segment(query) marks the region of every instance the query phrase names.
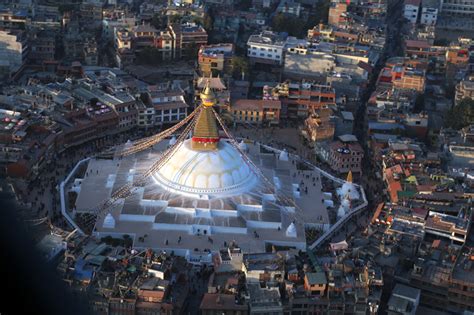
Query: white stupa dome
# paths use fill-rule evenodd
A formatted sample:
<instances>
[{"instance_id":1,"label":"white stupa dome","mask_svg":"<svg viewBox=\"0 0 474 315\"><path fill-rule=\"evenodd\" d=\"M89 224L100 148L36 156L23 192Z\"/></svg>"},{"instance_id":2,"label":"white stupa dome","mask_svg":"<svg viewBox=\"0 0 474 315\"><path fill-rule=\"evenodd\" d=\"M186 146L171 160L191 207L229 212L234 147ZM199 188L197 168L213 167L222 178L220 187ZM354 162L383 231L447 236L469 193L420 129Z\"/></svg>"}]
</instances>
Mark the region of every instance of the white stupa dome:
<instances>
[{"instance_id":1,"label":"white stupa dome","mask_svg":"<svg viewBox=\"0 0 474 315\"><path fill-rule=\"evenodd\" d=\"M289 156L287 151L285 150L287 149L283 150L282 150L279 155L279 160L286 161L290 160L289 159Z\"/></svg>"},{"instance_id":2,"label":"white stupa dome","mask_svg":"<svg viewBox=\"0 0 474 315\"><path fill-rule=\"evenodd\" d=\"M251 189L257 181L257 177L243 159L238 151L231 145L224 141L220 141L217 150L205 151L193 150L191 146L191 140L186 140L173 155L153 176L157 183L166 189L173 192L187 195L198 196L207 195L207 196L228 194L226 195L238 194Z\"/></svg>"},{"instance_id":3,"label":"white stupa dome","mask_svg":"<svg viewBox=\"0 0 474 315\"><path fill-rule=\"evenodd\" d=\"M169 146L173 146L177 141L176 137L174 134L171 139L169 141Z\"/></svg>"}]
</instances>

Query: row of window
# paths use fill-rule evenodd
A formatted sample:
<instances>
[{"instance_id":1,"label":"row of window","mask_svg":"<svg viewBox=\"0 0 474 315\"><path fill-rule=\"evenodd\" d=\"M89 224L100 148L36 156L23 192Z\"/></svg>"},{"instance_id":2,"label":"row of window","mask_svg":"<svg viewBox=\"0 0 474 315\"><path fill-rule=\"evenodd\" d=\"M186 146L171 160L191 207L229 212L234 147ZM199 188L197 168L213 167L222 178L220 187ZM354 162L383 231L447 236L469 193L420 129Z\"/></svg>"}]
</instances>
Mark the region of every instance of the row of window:
<instances>
[{"instance_id":1,"label":"row of window","mask_svg":"<svg viewBox=\"0 0 474 315\"><path fill-rule=\"evenodd\" d=\"M276 57L274 58L280 59L280 55L276 55L268 54L265 56L265 54L264 53L260 53L259 56L261 57L267 57L271 58ZM255 52L251 52L252 57L253 56L257 56L257 53Z\"/></svg>"},{"instance_id":2,"label":"row of window","mask_svg":"<svg viewBox=\"0 0 474 315\"><path fill-rule=\"evenodd\" d=\"M259 49L262 51L277 52L277 49L268 48L260 47ZM257 47L253 46L250 48L253 50L257 50Z\"/></svg>"},{"instance_id":3,"label":"row of window","mask_svg":"<svg viewBox=\"0 0 474 315\"><path fill-rule=\"evenodd\" d=\"M149 115L154 115L152 114L159 115L165 115L182 113L186 113L186 108L179 108L177 109L158 110L153 111L152 109L147 110L146 112L144 111L140 111L141 116L142 115L146 114Z\"/></svg>"}]
</instances>

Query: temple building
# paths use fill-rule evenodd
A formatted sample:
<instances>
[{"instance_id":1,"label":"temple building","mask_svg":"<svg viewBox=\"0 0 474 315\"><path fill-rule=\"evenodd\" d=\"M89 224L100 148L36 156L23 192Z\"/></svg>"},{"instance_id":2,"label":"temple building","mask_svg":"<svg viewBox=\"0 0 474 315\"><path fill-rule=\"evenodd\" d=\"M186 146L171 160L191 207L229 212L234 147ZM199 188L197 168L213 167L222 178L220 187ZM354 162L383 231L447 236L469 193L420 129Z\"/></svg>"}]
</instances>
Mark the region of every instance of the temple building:
<instances>
[{"instance_id":1,"label":"temple building","mask_svg":"<svg viewBox=\"0 0 474 315\"><path fill-rule=\"evenodd\" d=\"M184 131L162 140L148 148L126 156L118 155L136 145L130 142L116 148L116 155L111 159L92 158L81 161L61 185L63 213L68 218L77 222L87 214L93 214L104 199L115 198L108 208L95 219L92 233L99 238L107 236L118 237L131 236L134 248L148 248L170 251L196 262L211 262L213 253L233 242L238 244L244 253L264 252L274 247L289 247L305 250L307 245L305 229L309 227L325 231L333 224L335 215L342 199L336 194L325 192L322 177L335 182L330 187L340 187L345 182L309 165L303 165L299 157L249 140L236 141L229 133L214 108L215 96L208 84L200 96L201 102ZM129 194L120 195L129 186L135 186ZM148 176L146 181L137 180ZM146 139L136 143L145 144Z\"/></svg>"}]
</instances>

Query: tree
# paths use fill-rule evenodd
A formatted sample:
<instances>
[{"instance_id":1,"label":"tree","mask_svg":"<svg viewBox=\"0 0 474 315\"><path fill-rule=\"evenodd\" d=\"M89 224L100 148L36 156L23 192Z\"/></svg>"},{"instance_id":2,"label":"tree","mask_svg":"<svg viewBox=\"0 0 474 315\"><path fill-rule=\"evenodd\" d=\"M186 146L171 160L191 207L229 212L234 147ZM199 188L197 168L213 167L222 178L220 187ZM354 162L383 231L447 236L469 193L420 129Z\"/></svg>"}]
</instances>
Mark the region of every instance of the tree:
<instances>
[{"instance_id":1,"label":"tree","mask_svg":"<svg viewBox=\"0 0 474 315\"><path fill-rule=\"evenodd\" d=\"M146 47L138 53L137 58L137 62L140 64L152 65L156 65L160 63L161 61L161 55L158 49L154 47Z\"/></svg>"},{"instance_id":2,"label":"tree","mask_svg":"<svg viewBox=\"0 0 474 315\"><path fill-rule=\"evenodd\" d=\"M213 30L214 20L213 16L210 14L206 14L204 17L203 26L206 30L207 31L211 31Z\"/></svg>"},{"instance_id":3,"label":"tree","mask_svg":"<svg viewBox=\"0 0 474 315\"><path fill-rule=\"evenodd\" d=\"M232 64L233 74L235 77L239 77L244 73L247 75L249 71L249 65L247 59L243 57L238 56L234 56L232 60Z\"/></svg>"},{"instance_id":4,"label":"tree","mask_svg":"<svg viewBox=\"0 0 474 315\"><path fill-rule=\"evenodd\" d=\"M425 98L423 94L418 94L416 98L413 110L414 113L419 113L425 109Z\"/></svg>"},{"instance_id":5,"label":"tree","mask_svg":"<svg viewBox=\"0 0 474 315\"><path fill-rule=\"evenodd\" d=\"M239 3L239 9L243 11L248 11L252 6L252 1L250 0L240 0Z\"/></svg>"},{"instance_id":6,"label":"tree","mask_svg":"<svg viewBox=\"0 0 474 315\"><path fill-rule=\"evenodd\" d=\"M197 59L197 57L199 49L198 45L196 43L192 43L183 48L182 55L188 60L193 60Z\"/></svg>"},{"instance_id":7,"label":"tree","mask_svg":"<svg viewBox=\"0 0 474 315\"><path fill-rule=\"evenodd\" d=\"M182 17L179 15L170 15L169 17L168 15L168 20L169 24L179 23L180 22Z\"/></svg>"},{"instance_id":8,"label":"tree","mask_svg":"<svg viewBox=\"0 0 474 315\"><path fill-rule=\"evenodd\" d=\"M156 28L157 29L162 29L166 27L165 17L161 14L156 13L152 18L151 22L150 22L152 26Z\"/></svg>"},{"instance_id":9,"label":"tree","mask_svg":"<svg viewBox=\"0 0 474 315\"><path fill-rule=\"evenodd\" d=\"M273 18L272 23L272 27L274 31L279 32L288 32L289 35L301 38L301 37L305 37L307 29L306 22L300 18L294 17L279 13Z\"/></svg>"},{"instance_id":10,"label":"tree","mask_svg":"<svg viewBox=\"0 0 474 315\"><path fill-rule=\"evenodd\" d=\"M452 128L456 130L462 129L462 128L474 123L474 100L467 98L465 98L456 105L449 110L446 115L445 122L445 126Z\"/></svg>"}]
</instances>

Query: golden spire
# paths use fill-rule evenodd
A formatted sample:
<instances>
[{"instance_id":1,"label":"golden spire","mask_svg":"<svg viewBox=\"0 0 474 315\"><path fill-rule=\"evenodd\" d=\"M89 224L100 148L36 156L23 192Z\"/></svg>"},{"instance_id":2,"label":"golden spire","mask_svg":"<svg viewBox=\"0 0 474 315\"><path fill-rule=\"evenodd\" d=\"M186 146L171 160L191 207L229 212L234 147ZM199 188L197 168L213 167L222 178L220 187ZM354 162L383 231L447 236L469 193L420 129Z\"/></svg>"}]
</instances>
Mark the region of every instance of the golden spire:
<instances>
[{"instance_id":1,"label":"golden spire","mask_svg":"<svg viewBox=\"0 0 474 315\"><path fill-rule=\"evenodd\" d=\"M203 106L204 106L199 115L194 129L192 141L192 149L200 151L207 151L216 150L218 146L219 141L219 137L217 125L215 117L213 111L212 107L215 103L215 96L213 92L210 87L210 80L208 80L205 87L201 93L200 98Z\"/></svg>"},{"instance_id":2,"label":"golden spire","mask_svg":"<svg viewBox=\"0 0 474 315\"><path fill-rule=\"evenodd\" d=\"M350 183L354 182L353 181L353 177L351 169L348 173L346 181Z\"/></svg>"}]
</instances>

